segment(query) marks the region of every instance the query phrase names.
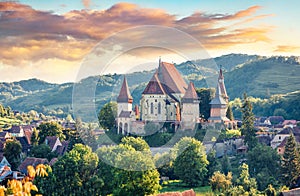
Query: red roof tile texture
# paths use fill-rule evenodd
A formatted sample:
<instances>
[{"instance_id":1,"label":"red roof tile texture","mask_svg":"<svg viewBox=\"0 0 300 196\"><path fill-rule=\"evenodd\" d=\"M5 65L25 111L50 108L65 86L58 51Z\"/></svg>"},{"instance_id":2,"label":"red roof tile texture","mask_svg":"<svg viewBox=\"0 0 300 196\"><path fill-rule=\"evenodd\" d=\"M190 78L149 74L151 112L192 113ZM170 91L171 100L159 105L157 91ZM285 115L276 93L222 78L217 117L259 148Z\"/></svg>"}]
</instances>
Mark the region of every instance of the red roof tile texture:
<instances>
[{"instance_id":1,"label":"red roof tile texture","mask_svg":"<svg viewBox=\"0 0 300 196\"><path fill-rule=\"evenodd\" d=\"M182 77L174 65L174 64L164 62L160 62L158 70L156 71L144 91L143 94L168 94L175 93L184 94L188 86L187 85Z\"/></svg>"},{"instance_id":2,"label":"red roof tile texture","mask_svg":"<svg viewBox=\"0 0 300 196\"><path fill-rule=\"evenodd\" d=\"M130 93L127 82L125 75L124 77L121 89L118 97L117 98L117 102L124 103L132 103L133 99Z\"/></svg>"},{"instance_id":3,"label":"red roof tile texture","mask_svg":"<svg viewBox=\"0 0 300 196\"><path fill-rule=\"evenodd\" d=\"M193 83L191 82L190 81L188 88L185 93L183 97L183 99L193 99L197 100L198 98L198 96Z\"/></svg>"}]
</instances>

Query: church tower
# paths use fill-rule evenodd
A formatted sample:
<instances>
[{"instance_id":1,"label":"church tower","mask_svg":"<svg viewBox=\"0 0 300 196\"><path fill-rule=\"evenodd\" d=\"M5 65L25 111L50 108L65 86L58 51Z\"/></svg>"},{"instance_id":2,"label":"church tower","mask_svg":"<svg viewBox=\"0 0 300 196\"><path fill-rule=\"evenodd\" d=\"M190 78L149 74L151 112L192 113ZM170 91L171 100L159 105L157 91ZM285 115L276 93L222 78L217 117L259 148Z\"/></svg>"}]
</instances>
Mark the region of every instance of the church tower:
<instances>
[{"instance_id":1,"label":"church tower","mask_svg":"<svg viewBox=\"0 0 300 196\"><path fill-rule=\"evenodd\" d=\"M197 94L193 83L191 82L190 82L186 91L183 97L182 98L182 110L181 115L182 127L185 129L193 129L199 118L200 109L199 108L199 99Z\"/></svg>"},{"instance_id":2,"label":"church tower","mask_svg":"<svg viewBox=\"0 0 300 196\"><path fill-rule=\"evenodd\" d=\"M210 117L208 120L211 122L221 123L222 122L226 122L231 121L226 117L227 105L227 101L222 97L225 96L221 94L222 90L221 89L220 83L218 81L216 92L215 98L210 102L211 108Z\"/></svg>"},{"instance_id":3,"label":"church tower","mask_svg":"<svg viewBox=\"0 0 300 196\"><path fill-rule=\"evenodd\" d=\"M123 83L118 97L117 97L118 115L119 116L122 111L132 111L132 105L133 99L130 93L127 82L126 78L124 75Z\"/></svg>"},{"instance_id":4,"label":"church tower","mask_svg":"<svg viewBox=\"0 0 300 196\"><path fill-rule=\"evenodd\" d=\"M132 123L135 119L135 114L132 110L132 105L133 99L130 93L125 75L124 78L122 86L118 97L117 98L118 114L117 121L118 133L122 133L124 135L129 134L131 131Z\"/></svg>"}]
</instances>

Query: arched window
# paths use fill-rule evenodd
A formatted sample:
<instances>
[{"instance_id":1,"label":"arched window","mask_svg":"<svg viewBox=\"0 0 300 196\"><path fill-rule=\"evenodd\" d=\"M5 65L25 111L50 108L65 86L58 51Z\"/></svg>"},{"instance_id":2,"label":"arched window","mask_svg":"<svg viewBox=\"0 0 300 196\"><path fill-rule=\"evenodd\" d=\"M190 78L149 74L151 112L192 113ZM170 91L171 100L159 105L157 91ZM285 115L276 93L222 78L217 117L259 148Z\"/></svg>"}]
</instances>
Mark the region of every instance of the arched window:
<instances>
[{"instance_id":1,"label":"arched window","mask_svg":"<svg viewBox=\"0 0 300 196\"><path fill-rule=\"evenodd\" d=\"M158 114L161 114L161 103L159 101L158 106Z\"/></svg>"},{"instance_id":2,"label":"arched window","mask_svg":"<svg viewBox=\"0 0 300 196\"><path fill-rule=\"evenodd\" d=\"M122 133L123 127L123 125L121 121L119 124L119 132Z\"/></svg>"},{"instance_id":3,"label":"arched window","mask_svg":"<svg viewBox=\"0 0 300 196\"><path fill-rule=\"evenodd\" d=\"M154 107L152 102L150 105L150 113L153 114L154 112Z\"/></svg>"},{"instance_id":4,"label":"arched window","mask_svg":"<svg viewBox=\"0 0 300 196\"><path fill-rule=\"evenodd\" d=\"M124 126L124 133L126 136L129 132L129 130L128 123L125 123Z\"/></svg>"}]
</instances>

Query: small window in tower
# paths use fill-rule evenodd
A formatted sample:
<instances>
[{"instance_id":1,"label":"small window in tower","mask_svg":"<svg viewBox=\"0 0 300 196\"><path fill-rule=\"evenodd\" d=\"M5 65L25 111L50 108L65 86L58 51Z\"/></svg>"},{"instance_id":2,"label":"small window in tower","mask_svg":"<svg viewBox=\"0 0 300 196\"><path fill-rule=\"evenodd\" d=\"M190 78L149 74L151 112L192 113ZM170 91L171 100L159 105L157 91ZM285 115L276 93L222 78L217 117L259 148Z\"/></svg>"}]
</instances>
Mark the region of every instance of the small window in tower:
<instances>
[{"instance_id":1,"label":"small window in tower","mask_svg":"<svg viewBox=\"0 0 300 196\"><path fill-rule=\"evenodd\" d=\"M159 101L158 106L158 114L161 114L161 103Z\"/></svg>"},{"instance_id":2,"label":"small window in tower","mask_svg":"<svg viewBox=\"0 0 300 196\"><path fill-rule=\"evenodd\" d=\"M152 104L151 102L150 109L150 113L153 114L154 110L153 102Z\"/></svg>"},{"instance_id":3,"label":"small window in tower","mask_svg":"<svg viewBox=\"0 0 300 196\"><path fill-rule=\"evenodd\" d=\"M172 116L172 111L170 115Z\"/></svg>"},{"instance_id":4,"label":"small window in tower","mask_svg":"<svg viewBox=\"0 0 300 196\"><path fill-rule=\"evenodd\" d=\"M155 99L155 102L157 102L157 99Z\"/></svg>"}]
</instances>

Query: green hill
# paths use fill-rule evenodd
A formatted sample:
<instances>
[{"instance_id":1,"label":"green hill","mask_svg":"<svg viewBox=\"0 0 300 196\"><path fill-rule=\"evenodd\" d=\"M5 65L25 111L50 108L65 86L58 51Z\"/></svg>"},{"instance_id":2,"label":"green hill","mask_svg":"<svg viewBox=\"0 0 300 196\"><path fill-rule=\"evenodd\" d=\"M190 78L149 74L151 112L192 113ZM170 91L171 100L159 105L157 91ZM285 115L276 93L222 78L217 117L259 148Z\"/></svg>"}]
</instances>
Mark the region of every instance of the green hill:
<instances>
[{"instance_id":1,"label":"green hill","mask_svg":"<svg viewBox=\"0 0 300 196\"><path fill-rule=\"evenodd\" d=\"M177 68L186 80L194 81L196 88L207 87L206 80L210 79L219 72L215 65L220 66L224 69L225 83L229 97L232 100L237 97L242 97L243 92L247 92L247 94L254 97L267 98L275 94L284 94L299 90L300 79L299 75L300 71L299 57L267 57L254 55L236 54L230 54L211 59L206 59L190 61L176 65ZM4 105L8 105L16 110L27 111L33 109L44 113L62 110L66 113L72 112L72 101L73 83L57 84L52 84L36 79L31 79L10 83L0 82L0 103ZM109 74L96 77L96 76L86 78L80 81L80 85L85 89L92 89L93 81L98 80L95 95L95 104L98 110L109 100L115 100L118 93L122 79L121 75L117 74ZM127 74L128 83L134 99L134 104L138 104L141 94L144 89L146 84L150 79L155 70ZM82 96L85 96L83 91Z\"/></svg>"}]
</instances>

